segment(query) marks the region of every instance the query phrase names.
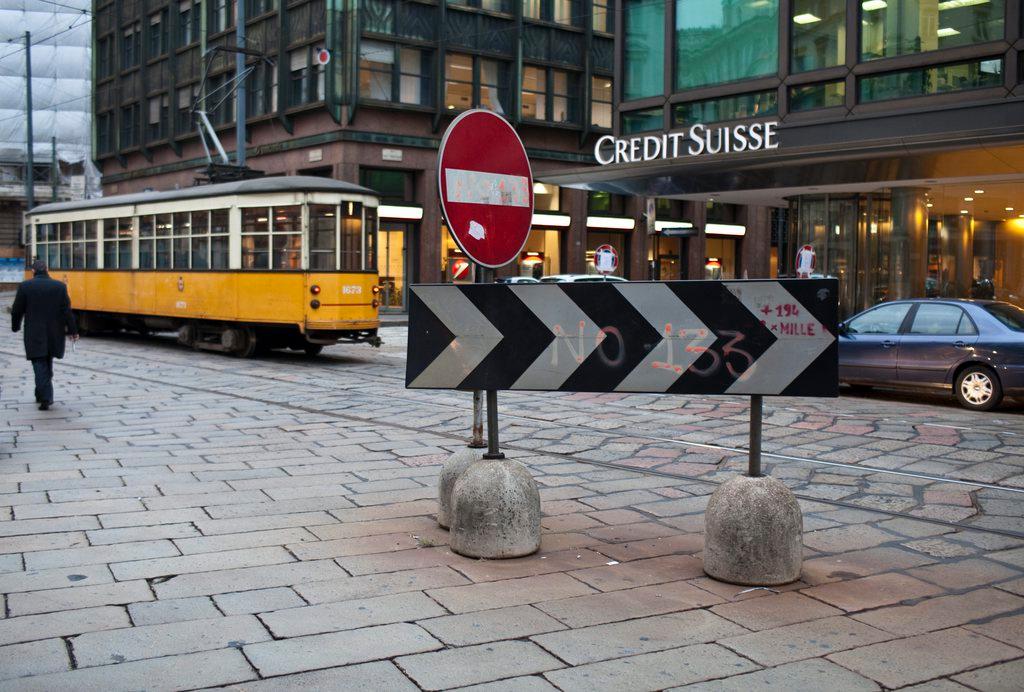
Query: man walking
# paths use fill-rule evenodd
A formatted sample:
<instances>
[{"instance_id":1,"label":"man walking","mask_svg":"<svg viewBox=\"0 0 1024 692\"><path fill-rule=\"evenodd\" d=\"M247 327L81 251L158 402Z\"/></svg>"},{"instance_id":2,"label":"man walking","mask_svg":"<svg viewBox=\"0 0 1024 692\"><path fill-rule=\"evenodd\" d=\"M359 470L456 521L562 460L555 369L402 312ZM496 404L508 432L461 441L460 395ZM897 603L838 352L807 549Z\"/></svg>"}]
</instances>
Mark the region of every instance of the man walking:
<instances>
[{"instance_id":1,"label":"man walking","mask_svg":"<svg viewBox=\"0 0 1024 692\"><path fill-rule=\"evenodd\" d=\"M26 356L32 363L35 377L35 396L41 410L47 410L53 402L52 369L52 358L63 358L65 350L65 334L75 341L79 338L76 322L72 313L70 299L65 284L49 277L46 262L36 259L31 266L35 277L20 284L12 307L12 331L19 332L23 318L25 322L24 341Z\"/></svg>"}]
</instances>

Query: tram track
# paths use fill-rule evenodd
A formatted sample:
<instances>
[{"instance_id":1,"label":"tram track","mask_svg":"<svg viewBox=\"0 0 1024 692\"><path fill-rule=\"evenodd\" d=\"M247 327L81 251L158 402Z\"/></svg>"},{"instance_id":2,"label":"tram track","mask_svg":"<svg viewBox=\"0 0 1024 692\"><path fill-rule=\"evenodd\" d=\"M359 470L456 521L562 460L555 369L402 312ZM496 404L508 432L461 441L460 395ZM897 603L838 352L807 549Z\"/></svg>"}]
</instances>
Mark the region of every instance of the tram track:
<instances>
[{"instance_id":1,"label":"tram track","mask_svg":"<svg viewBox=\"0 0 1024 692\"><path fill-rule=\"evenodd\" d=\"M862 464L830 461L776 452L762 451L762 457L788 462L808 464L902 477L1024 495L1024 488L959 478L871 466ZM546 418L507 411L501 413L503 418L542 424L562 428L567 428L613 437L617 436L644 439L664 444L742 455L750 451L745 447L724 445L659 436L640 428L624 431L572 423L568 424ZM383 396L361 391L360 395L390 402L400 402L415 406L442 407L455 412L469 414L464 405L400 396L389 395ZM236 376L253 377L252 373L233 368L229 369L203 365L191 362L180 366L224 374L229 373ZM374 380L384 379L404 383L404 377L379 374L356 373L356 377L369 384L374 384ZM260 377L291 385L301 384L293 379L268 375L262 372ZM121 352L102 351L106 356L115 357L146 359ZM320 384L300 383L304 386L312 386L331 392L345 391ZM292 363L304 369L311 367L306 362ZM574 407L574 414L586 413ZM627 409L644 413L643 409ZM331 357L336 362L343 358ZM2 353L15 354L0 349ZM633 470L637 467L627 467Z\"/></svg>"},{"instance_id":2,"label":"tram track","mask_svg":"<svg viewBox=\"0 0 1024 692\"><path fill-rule=\"evenodd\" d=\"M75 367L89 372L203 393L231 397L270 406L360 423L373 422L372 418L231 391L146 376L136 372L129 373L76 363ZM805 501L921 522L960 530L973 531L1024 539L1024 531L972 524L874 507L840 499L830 499L795 491L796 497ZM542 452L530 447L518 445L513 441L502 443L505 448L531 455L541 454L595 467L645 475L664 477L716 487L724 481L685 474L579 457L570 452ZM1024 489L998 485L956 480L944 477L834 462L828 462L795 456L764 452L763 456L790 462L799 462L846 468L853 471L910 477L940 483L951 483L1020 495ZM446 403L380 395L359 391L360 396L387 402L399 401L410 405L439 407L468 416L467 407ZM545 419L506 413L502 417L525 420L560 428L570 428L613 438L626 435L596 427L560 423ZM681 445L716 449L736 454L748 453L744 448L691 442L631 433L627 436ZM176 365L219 373L252 377L253 373L242 373L232 370L190 363ZM432 434L463 444L466 435L433 429ZM389 421L381 425L413 432L423 432L419 427ZM104 356L153 362L141 356L103 351ZM268 378L289 385L312 386L308 383L283 378ZM20 354L0 348L0 353L16 357ZM360 379L371 384L374 376L360 375ZM342 393L346 391L320 386L329 392Z\"/></svg>"}]
</instances>

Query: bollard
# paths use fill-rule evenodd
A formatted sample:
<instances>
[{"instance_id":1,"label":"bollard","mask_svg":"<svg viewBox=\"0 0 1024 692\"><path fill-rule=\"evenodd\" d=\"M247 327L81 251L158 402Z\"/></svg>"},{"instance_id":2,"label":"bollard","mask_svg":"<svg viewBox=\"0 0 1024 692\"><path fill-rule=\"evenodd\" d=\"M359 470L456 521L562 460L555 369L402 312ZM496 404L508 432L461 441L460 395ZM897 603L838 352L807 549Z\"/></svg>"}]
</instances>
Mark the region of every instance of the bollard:
<instances>
[{"instance_id":1,"label":"bollard","mask_svg":"<svg viewBox=\"0 0 1024 692\"><path fill-rule=\"evenodd\" d=\"M473 462L481 458L483 452L467 447L454 452L444 464L439 478L438 489L438 506L437 521L440 527L448 529L451 523L452 493L456 481Z\"/></svg>"},{"instance_id":2,"label":"bollard","mask_svg":"<svg viewBox=\"0 0 1024 692\"><path fill-rule=\"evenodd\" d=\"M521 557L536 552L540 546L540 498L536 483L524 465L512 459L484 459L471 463L455 483L452 494L450 547L454 552L467 557L494 559Z\"/></svg>"},{"instance_id":3,"label":"bollard","mask_svg":"<svg viewBox=\"0 0 1024 692\"><path fill-rule=\"evenodd\" d=\"M712 495L705 512L704 572L718 581L751 586L770 586L790 583L799 578L802 565L802 512L794 495L783 483L769 476L761 475L761 437L762 397L757 395L751 397L750 418L750 438L748 474L730 479L717 488Z\"/></svg>"}]
</instances>

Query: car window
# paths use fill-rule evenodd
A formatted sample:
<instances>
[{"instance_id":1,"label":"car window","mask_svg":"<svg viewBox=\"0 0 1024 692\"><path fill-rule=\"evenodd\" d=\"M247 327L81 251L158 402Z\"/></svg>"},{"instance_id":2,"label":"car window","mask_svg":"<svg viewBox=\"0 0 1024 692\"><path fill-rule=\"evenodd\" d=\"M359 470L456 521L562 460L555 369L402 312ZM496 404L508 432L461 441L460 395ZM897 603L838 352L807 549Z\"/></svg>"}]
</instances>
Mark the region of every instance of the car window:
<instances>
[{"instance_id":1,"label":"car window","mask_svg":"<svg viewBox=\"0 0 1024 692\"><path fill-rule=\"evenodd\" d=\"M1024 332L1024 309L1017 306L1006 303L995 303L982 306L986 311L1005 326L1014 331L1020 332Z\"/></svg>"},{"instance_id":2,"label":"car window","mask_svg":"<svg viewBox=\"0 0 1024 692\"><path fill-rule=\"evenodd\" d=\"M919 335L967 335L976 333L973 325L962 309L956 305L944 304L920 304L914 318L909 333Z\"/></svg>"},{"instance_id":3,"label":"car window","mask_svg":"<svg viewBox=\"0 0 1024 692\"><path fill-rule=\"evenodd\" d=\"M909 303L887 305L880 306L854 318L847 324L847 332L854 334L896 334L911 306Z\"/></svg>"}]
</instances>

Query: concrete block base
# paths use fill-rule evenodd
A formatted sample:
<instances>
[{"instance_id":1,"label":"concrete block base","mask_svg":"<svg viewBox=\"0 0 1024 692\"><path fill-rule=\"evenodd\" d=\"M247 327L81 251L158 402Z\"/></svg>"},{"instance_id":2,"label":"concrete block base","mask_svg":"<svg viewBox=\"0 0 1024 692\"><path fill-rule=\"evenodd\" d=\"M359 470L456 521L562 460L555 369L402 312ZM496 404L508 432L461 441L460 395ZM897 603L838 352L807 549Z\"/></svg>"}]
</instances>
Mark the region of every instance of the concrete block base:
<instances>
[{"instance_id":1,"label":"concrete block base","mask_svg":"<svg viewBox=\"0 0 1024 692\"><path fill-rule=\"evenodd\" d=\"M452 493L450 546L453 551L467 557L494 559L520 557L537 551L540 546L540 498L536 483L528 471L521 463L508 459L488 460L484 459L470 464L456 481Z\"/></svg>"},{"instance_id":2,"label":"concrete block base","mask_svg":"<svg viewBox=\"0 0 1024 692\"><path fill-rule=\"evenodd\" d=\"M802 513L795 497L783 483L769 476L753 477L743 475L735 477L725 482L712 494L705 513L704 572L716 580L742 585L765 586L788 584L799 578L802 565Z\"/></svg>"},{"instance_id":3,"label":"concrete block base","mask_svg":"<svg viewBox=\"0 0 1024 692\"><path fill-rule=\"evenodd\" d=\"M483 450L468 448L463 448L454 452L443 465L438 484L439 491L437 521L440 527L448 529L451 523L452 491L456 481L469 466L474 461L481 459Z\"/></svg>"}]
</instances>

